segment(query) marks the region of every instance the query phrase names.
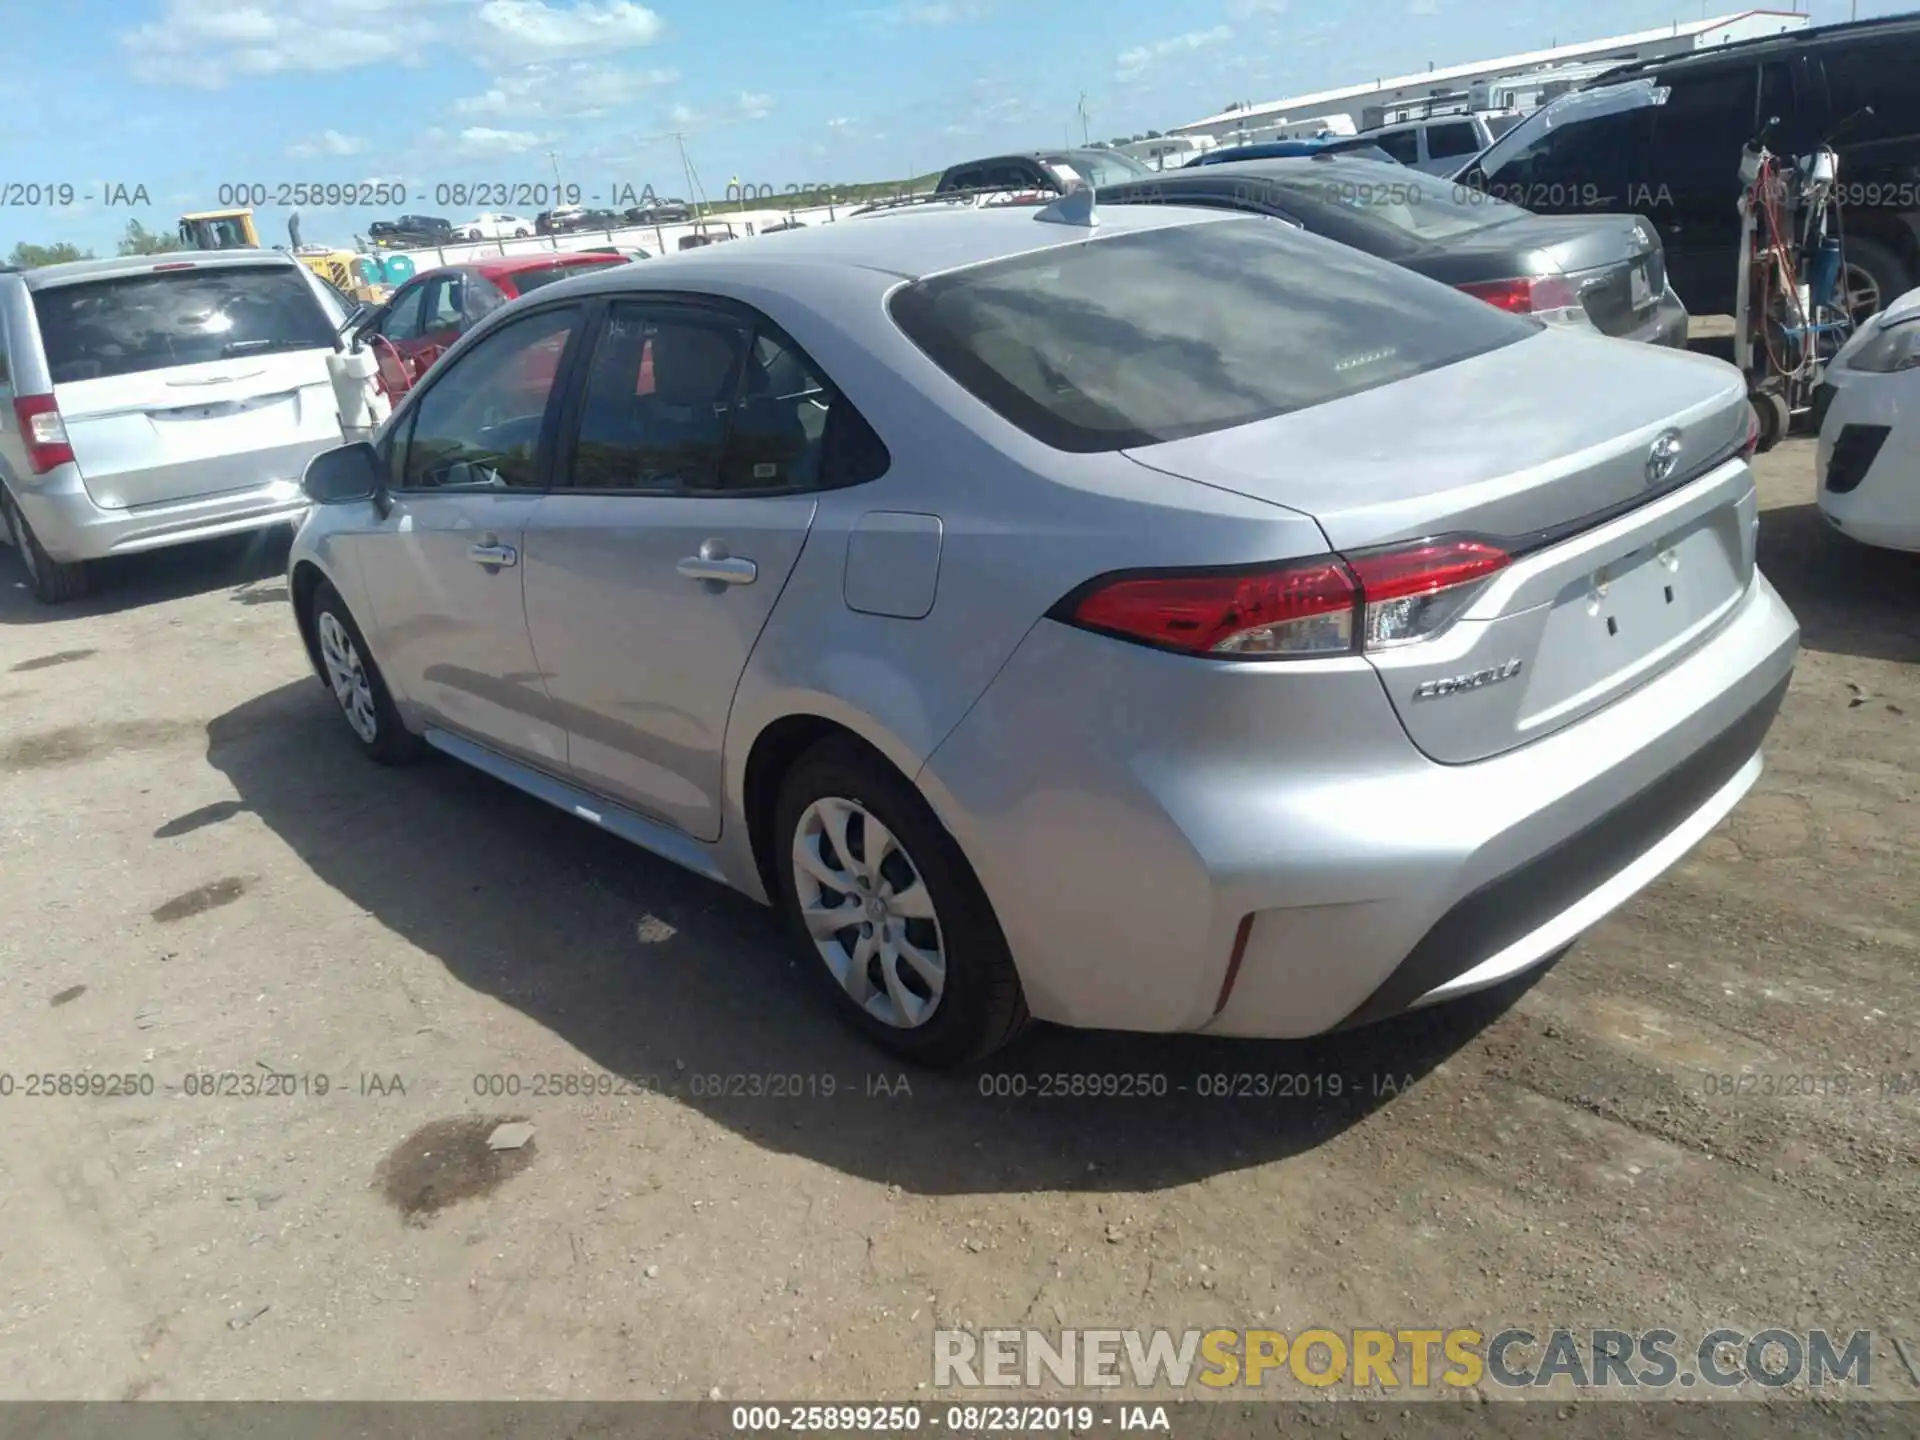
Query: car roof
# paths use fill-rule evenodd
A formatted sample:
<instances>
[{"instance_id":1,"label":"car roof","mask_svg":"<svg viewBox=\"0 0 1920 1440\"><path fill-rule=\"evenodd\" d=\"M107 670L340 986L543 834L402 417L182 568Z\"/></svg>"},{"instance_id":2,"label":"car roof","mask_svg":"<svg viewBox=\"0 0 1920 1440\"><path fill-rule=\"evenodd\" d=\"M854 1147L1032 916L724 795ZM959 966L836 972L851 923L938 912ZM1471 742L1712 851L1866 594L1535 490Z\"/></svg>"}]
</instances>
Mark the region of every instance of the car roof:
<instances>
[{"instance_id":1,"label":"car roof","mask_svg":"<svg viewBox=\"0 0 1920 1440\"><path fill-rule=\"evenodd\" d=\"M1630 61L1596 76L1581 88L1591 88L1637 77L1657 75L1676 70L1708 70L1729 60L1854 40L1871 41L1887 35L1920 32L1920 16L1909 13L1852 21L1776 33L1714 46L1704 50Z\"/></svg>"},{"instance_id":2,"label":"car roof","mask_svg":"<svg viewBox=\"0 0 1920 1440\"><path fill-rule=\"evenodd\" d=\"M563 266L603 264L615 258L604 253L569 251L556 251L543 253L512 255L464 261L454 265L440 268L471 268L486 276L508 276L532 270Z\"/></svg>"},{"instance_id":3,"label":"car roof","mask_svg":"<svg viewBox=\"0 0 1920 1440\"><path fill-rule=\"evenodd\" d=\"M186 266L208 269L269 265L298 266L293 257L277 250L179 251L140 256L120 256L47 265L23 271L21 277L31 291L72 283L133 276Z\"/></svg>"},{"instance_id":4,"label":"car roof","mask_svg":"<svg viewBox=\"0 0 1920 1440\"><path fill-rule=\"evenodd\" d=\"M1096 228L1041 221L1039 208L1011 207L899 214L887 224L828 223L790 232L777 247L761 247L751 242L708 246L674 254L638 272L627 266L608 266L603 273L568 279L546 290L549 295L607 289L660 287L664 275L674 288L696 289L705 283L737 281L750 284L781 266L867 271L892 280L916 280L942 272L1019 256L1056 246L1174 227L1245 220L1235 213L1183 206L1115 205L1099 212Z\"/></svg>"}]
</instances>

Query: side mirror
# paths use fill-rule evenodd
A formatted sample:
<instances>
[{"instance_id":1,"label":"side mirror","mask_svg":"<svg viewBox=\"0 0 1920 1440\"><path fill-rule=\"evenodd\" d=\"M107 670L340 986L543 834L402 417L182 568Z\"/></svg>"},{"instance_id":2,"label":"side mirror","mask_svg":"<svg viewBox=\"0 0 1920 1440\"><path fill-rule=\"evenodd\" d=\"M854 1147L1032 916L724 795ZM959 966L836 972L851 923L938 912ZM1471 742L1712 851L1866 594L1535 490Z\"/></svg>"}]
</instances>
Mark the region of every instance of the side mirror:
<instances>
[{"instance_id":1,"label":"side mirror","mask_svg":"<svg viewBox=\"0 0 1920 1440\"><path fill-rule=\"evenodd\" d=\"M302 490L316 504L344 503L372 499L384 488L386 477L377 452L371 443L361 441L324 451L310 459L303 475Z\"/></svg>"}]
</instances>

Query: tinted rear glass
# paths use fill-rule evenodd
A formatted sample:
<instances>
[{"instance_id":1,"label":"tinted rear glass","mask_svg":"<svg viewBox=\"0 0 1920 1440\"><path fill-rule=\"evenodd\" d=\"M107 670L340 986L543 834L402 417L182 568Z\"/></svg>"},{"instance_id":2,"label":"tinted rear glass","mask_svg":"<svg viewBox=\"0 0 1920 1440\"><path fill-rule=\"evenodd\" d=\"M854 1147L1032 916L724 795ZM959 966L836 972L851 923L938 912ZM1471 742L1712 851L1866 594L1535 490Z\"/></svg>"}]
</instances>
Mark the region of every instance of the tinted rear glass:
<instances>
[{"instance_id":1,"label":"tinted rear glass","mask_svg":"<svg viewBox=\"0 0 1920 1440\"><path fill-rule=\"evenodd\" d=\"M1256 218L1180 226L1077 243L925 279L898 292L890 305L895 322L953 378L1011 422L1054 448L1079 452L1110 451L1227 428L1308 407L1426 372L1525 338L1540 327L1397 267L1274 221Z\"/></svg>"},{"instance_id":2,"label":"tinted rear glass","mask_svg":"<svg viewBox=\"0 0 1920 1440\"><path fill-rule=\"evenodd\" d=\"M513 272L509 280L518 294L522 295L553 282L576 276L606 264L620 263L613 256L603 259L564 265L557 265Z\"/></svg>"},{"instance_id":3,"label":"tinted rear glass","mask_svg":"<svg viewBox=\"0 0 1920 1440\"><path fill-rule=\"evenodd\" d=\"M1275 204L1298 211L1311 228L1319 229L1346 242L1359 244L1373 254L1410 254L1529 216L1523 208L1441 178L1408 173L1404 167L1360 160L1319 161L1312 167L1292 167L1285 175L1250 178L1248 186L1270 185Z\"/></svg>"},{"instance_id":4,"label":"tinted rear glass","mask_svg":"<svg viewBox=\"0 0 1920 1440\"><path fill-rule=\"evenodd\" d=\"M136 275L35 291L34 301L52 380L59 384L269 353L333 348L333 328L319 301L292 267L219 267Z\"/></svg>"}]
</instances>

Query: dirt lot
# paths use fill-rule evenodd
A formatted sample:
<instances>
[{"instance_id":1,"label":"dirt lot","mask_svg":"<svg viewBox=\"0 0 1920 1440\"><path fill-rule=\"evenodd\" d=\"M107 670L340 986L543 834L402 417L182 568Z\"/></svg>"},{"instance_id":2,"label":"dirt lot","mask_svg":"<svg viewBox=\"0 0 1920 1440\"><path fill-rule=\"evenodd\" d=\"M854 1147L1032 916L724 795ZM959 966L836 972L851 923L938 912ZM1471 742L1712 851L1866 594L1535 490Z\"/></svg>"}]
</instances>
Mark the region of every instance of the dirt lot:
<instances>
[{"instance_id":1,"label":"dirt lot","mask_svg":"<svg viewBox=\"0 0 1920 1440\"><path fill-rule=\"evenodd\" d=\"M902 1397L920 1393L935 1325L1534 1325L1867 1327L1920 1342L1920 1098L1882 1095L1881 1076L1920 1070L1914 1015L1920 1008L1920 561L1853 549L1825 535L1812 502L1811 445L1797 441L1763 459L1763 564L1802 617L1807 647L1755 795L1681 867L1528 985L1329 1043L1299 1046L1035 1032L1000 1072L1161 1072L1175 1091L1157 1102L982 1098L978 1079L907 1079L838 1027L757 908L449 762L386 773L360 761L294 639L276 551L260 544L166 555L119 567L102 596L76 609L38 609L0 551L1 1066L16 1088L0 1105L0 1392L12 1397ZM1340 1074L1348 1093L1334 1100L1201 1100L1193 1077L1213 1071ZM27 1098L30 1072L128 1074L126 1098ZM635 1094L531 1096L544 1072L636 1076ZM491 1156L460 1119L523 1116L537 1127L531 1148ZM192 1094L199 1075L294 1076L294 1095ZM714 1096L719 1076L803 1076L801 1097ZM1914 1393L1884 1338L1876 1390ZM1707 1077L1746 1073L1751 1090L1724 1096ZM1372 1095L1371 1076L1412 1077L1402 1094Z\"/></svg>"}]
</instances>

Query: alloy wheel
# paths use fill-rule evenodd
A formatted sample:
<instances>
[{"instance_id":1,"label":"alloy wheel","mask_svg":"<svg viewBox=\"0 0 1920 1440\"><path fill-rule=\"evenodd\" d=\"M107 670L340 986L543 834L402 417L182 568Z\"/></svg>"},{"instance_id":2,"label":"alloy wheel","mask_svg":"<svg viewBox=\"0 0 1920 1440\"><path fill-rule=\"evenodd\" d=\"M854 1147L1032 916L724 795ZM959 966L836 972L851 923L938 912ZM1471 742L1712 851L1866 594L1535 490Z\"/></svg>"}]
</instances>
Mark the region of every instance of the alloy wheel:
<instances>
[{"instance_id":1,"label":"alloy wheel","mask_svg":"<svg viewBox=\"0 0 1920 1440\"><path fill-rule=\"evenodd\" d=\"M1852 263L1844 266L1842 281L1844 303L1852 324L1856 328L1879 311L1883 302L1879 284L1870 272Z\"/></svg>"},{"instance_id":2,"label":"alloy wheel","mask_svg":"<svg viewBox=\"0 0 1920 1440\"><path fill-rule=\"evenodd\" d=\"M931 895L920 870L898 837L858 801L827 795L807 806L793 836L791 863L801 917L825 965L854 1003L880 1023L899 1029L916 1029L933 1017L944 992L947 970L944 939Z\"/></svg>"},{"instance_id":3,"label":"alloy wheel","mask_svg":"<svg viewBox=\"0 0 1920 1440\"><path fill-rule=\"evenodd\" d=\"M351 637L338 618L329 611L322 611L317 624L321 653L330 686L349 723L362 741L370 745L376 741L378 734L378 716L370 680Z\"/></svg>"}]
</instances>

